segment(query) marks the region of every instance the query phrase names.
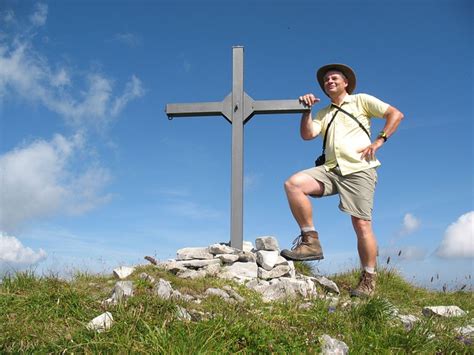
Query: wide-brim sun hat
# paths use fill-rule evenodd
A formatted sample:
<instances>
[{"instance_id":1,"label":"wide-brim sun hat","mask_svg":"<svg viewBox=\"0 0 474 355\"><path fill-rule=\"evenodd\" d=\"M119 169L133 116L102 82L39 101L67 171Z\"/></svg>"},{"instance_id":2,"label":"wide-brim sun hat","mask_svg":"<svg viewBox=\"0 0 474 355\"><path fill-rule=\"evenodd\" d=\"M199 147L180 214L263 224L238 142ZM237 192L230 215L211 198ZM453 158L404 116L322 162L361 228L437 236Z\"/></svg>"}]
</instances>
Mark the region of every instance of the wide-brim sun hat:
<instances>
[{"instance_id":1,"label":"wide-brim sun hat","mask_svg":"<svg viewBox=\"0 0 474 355\"><path fill-rule=\"evenodd\" d=\"M355 73L352 68L344 64L338 63L329 64L325 65L318 69L317 74L317 80L322 90L326 93L324 87L324 77L326 73L332 70L341 72L346 78L348 82L348 86L346 88L347 93L350 94L355 90L356 84L356 77Z\"/></svg>"}]
</instances>

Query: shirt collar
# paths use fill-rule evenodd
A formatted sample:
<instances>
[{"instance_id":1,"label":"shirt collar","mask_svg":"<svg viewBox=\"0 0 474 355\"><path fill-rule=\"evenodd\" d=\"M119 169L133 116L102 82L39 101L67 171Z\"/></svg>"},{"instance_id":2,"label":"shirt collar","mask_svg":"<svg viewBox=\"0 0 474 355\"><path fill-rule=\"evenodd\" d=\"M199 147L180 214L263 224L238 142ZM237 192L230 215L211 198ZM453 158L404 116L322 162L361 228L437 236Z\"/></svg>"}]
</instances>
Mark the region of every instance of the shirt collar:
<instances>
[{"instance_id":1,"label":"shirt collar","mask_svg":"<svg viewBox=\"0 0 474 355\"><path fill-rule=\"evenodd\" d=\"M340 106L339 107L341 107L346 103L350 103L353 102L354 96L349 94L346 94L346 95L343 100ZM338 107L336 104L335 104L331 102L331 107Z\"/></svg>"}]
</instances>

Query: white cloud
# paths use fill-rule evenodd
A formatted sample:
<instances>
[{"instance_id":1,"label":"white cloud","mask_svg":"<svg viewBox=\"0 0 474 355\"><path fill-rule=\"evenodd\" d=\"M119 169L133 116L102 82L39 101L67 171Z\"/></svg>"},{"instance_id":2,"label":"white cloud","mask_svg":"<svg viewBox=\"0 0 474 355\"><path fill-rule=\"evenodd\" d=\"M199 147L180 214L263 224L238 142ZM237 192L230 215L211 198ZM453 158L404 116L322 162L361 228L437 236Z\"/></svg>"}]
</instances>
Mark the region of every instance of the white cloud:
<instances>
[{"instance_id":1,"label":"white cloud","mask_svg":"<svg viewBox=\"0 0 474 355\"><path fill-rule=\"evenodd\" d=\"M4 12L1 12L0 15L0 19L7 24L13 23L15 20L15 15L13 11L12 10L8 10Z\"/></svg>"},{"instance_id":2,"label":"white cloud","mask_svg":"<svg viewBox=\"0 0 474 355\"><path fill-rule=\"evenodd\" d=\"M8 94L17 95L26 101L34 103L38 102L62 116L72 125L83 128L91 126L97 128L103 128L115 117L119 115L130 101L145 94L144 90L140 79L133 75L125 87L123 94L119 95L114 94L114 81L97 72L87 72L83 74L76 74L64 66L56 64L50 65L49 60L34 50L31 40L26 36L24 40L13 39L10 44L6 43L0 43L0 99L6 99ZM78 76L82 83L72 79Z\"/></svg>"},{"instance_id":3,"label":"white cloud","mask_svg":"<svg viewBox=\"0 0 474 355\"><path fill-rule=\"evenodd\" d=\"M111 178L109 171L94 163L85 166L88 156L83 149L85 135L90 128L103 129L122 112L131 100L144 95L144 91L140 79L133 75L126 85L122 94L115 92L113 80L98 72L73 70L44 56L34 48L33 39L37 38L31 28L45 25L49 6L39 3L35 7L27 25L20 29L21 33L13 33L0 37L0 105L11 97L16 101L42 105L59 115L80 133L68 138L57 134L51 141L41 140L19 146L15 149L0 156L0 230L10 233L14 232L27 221L63 213L68 214L81 214L109 201L112 196L102 193L103 188ZM0 18L11 22L15 20L13 12L0 12Z\"/></svg>"},{"instance_id":4,"label":"white cloud","mask_svg":"<svg viewBox=\"0 0 474 355\"><path fill-rule=\"evenodd\" d=\"M42 26L46 23L48 11L48 7L46 4L38 3L35 6L35 10L33 14L30 16L30 20L33 25L38 27Z\"/></svg>"},{"instance_id":5,"label":"white cloud","mask_svg":"<svg viewBox=\"0 0 474 355\"><path fill-rule=\"evenodd\" d=\"M98 166L86 167L82 171L72 170L71 166L84 144L83 136L78 134L68 139L61 135L57 135L50 141L38 140L28 145L17 148L0 156L0 230L8 232L14 231L24 223L32 219L46 217L59 213L74 214L83 213L104 203L110 199L110 195L101 195L101 190L110 178L108 171Z\"/></svg>"},{"instance_id":6,"label":"white cloud","mask_svg":"<svg viewBox=\"0 0 474 355\"><path fill-rule=\"evenodd\" d=\"M131 47L132 47L140 46L143 42L141 37L135 34L127 32L128 33L118 33L114 36L114 40L125 44Z\"/></svg>"},{"instance_id":7,"label":"white cloud","mask_svg":"<svg viewBox=\"0 0 474 355\"><path fill-rule=\"evenodd\" d=\"M52 74L50 82L53 87L63 87L71 84L71 80L69 74L66 70L65 68L60 68L57 72Z\"/></svg>"},{"instance_id":8,"label":"white cloud","mask_svg":"<svg viewBox=\"0 0 474 355\"><path fill-rule=\"evenodd\" d=\"M0 234L0 277L7 272L14 271L30 267L44 260L47 256L46 252L42 249L36 252L31 249L31 248L23 246L21 242L17 238L10 236L5 236Z\"/></svg>"},{"instance_id":9,"label":"white cloud","mask_svg":"<svg viewBox=\"0 0 474 355\"><path fill-rule=\"evenodd\" d=\"M442 242L436 251L436 255L443 258L474 258L474 211L471 211L458 218L458 220L450 225L446 230Z\"/></svg>"},{"instance_id":10,"label":"white cloud","mask_svg":"<svg viewBox=\"0 0 474 355\"><path fill-rule=\"evenodd\" d=\"M142 85L141 81L137 77L133 75L130 82L127 83L124 93L120 97L116 98L114 104L112 105L111 112L112 116L118 115L128 103L128 102L136 97L140 97L144 95L145 92Z\"/></svg>"},{"instance_id":11,"label":"white cloud","mask_svg":"<svg viewBox=\"0 0 474 355\"><path fill-rule=\"evenodd\" d=\"M400 233L402 235L410 234L411 233L418 229L420 225L420 221L413 215L409 213L406 213L403 220L403 225L401 230Z\"/></svg>"}]
</instances>

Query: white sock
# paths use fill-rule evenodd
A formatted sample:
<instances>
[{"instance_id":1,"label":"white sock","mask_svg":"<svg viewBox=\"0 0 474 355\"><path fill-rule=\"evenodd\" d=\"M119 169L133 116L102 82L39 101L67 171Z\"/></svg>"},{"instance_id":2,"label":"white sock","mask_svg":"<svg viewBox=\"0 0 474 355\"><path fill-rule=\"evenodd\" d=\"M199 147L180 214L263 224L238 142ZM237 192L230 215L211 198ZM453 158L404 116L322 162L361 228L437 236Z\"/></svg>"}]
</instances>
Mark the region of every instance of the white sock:
<instances>
[{"instance_id":1,"label":"white sock","mask_svg":"<svg viewBox=\"0 0 474 355\"><path fill-rule=\"evenodd\" d=\"M315 230L314 226L304 226L306 227L302 227L301 230L303 232L315 231Z\"/></svg>"},{"instance_id":2,"label":"white sock","mask_svg":"<svg viewBox=\"0 0 474 355\"><path fill-rule=\"evenodd\" d=\"M364 268L363 266L363 270L367 272L368 273L375 274L376 272L375 273L375 268L373 267L369 267L365 266Z\"/></svg>"}]
</instances>

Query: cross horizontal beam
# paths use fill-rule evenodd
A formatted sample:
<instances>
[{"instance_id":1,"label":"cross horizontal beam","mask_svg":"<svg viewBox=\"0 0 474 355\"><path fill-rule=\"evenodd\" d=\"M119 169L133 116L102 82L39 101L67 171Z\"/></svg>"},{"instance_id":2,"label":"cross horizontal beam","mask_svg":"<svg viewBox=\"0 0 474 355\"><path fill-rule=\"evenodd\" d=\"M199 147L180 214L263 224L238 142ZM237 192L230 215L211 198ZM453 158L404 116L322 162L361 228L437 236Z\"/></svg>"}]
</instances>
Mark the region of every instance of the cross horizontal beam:
<instances>
[{"instance_id":1,"label":"cross horizontal beam","mask_svg":"<svg viewBox=\"0 0 474 355\"><path fill-rule=\"evenodd\" d=\"M302 111L308 111L311 109L305 106L297 100L259 100L253 102L253 110L255 114L276 114L286 113L290 114L295 113L302 113Z\"/></svg>"},{"instance_id":2,"label":"cross horizontal beam","mask_svg":"<svg viewBox=\"0 0 474 355\"><path fill-rule=\"evenodd\" d=\"M285 114L302 113L311 109L302 103L298 100L254 100L244 92L244 108L245 112L244 117L244 124L248 122L255 114Z\"/></svg>"},{"instance_id":3,"label":"cross horizontal beam","mask_svg":"<svg viewBox=\"0 0 474 355\"><path fill-rule=\"evenodd\" d=\"M232 110L231 106L232 102L232 92L224 100L220 102L212 102L190 103L167 104L165 111L169 119L184 117L207 116L222 116L232 123Z\"/></svg>"},{"instance_id":4,"label":"cross horizontal beam","mask_svg":"<svg viewBox=\"0 0 474 355\"><path fill-rule=\"evenodd\" d=\"M223 107L223 102L203 102L201 103L191 103L183 104L185 103L171 104L166 104L166 111L167 115L171 118L178 117L206 116L218 116L222 115Z\"/></svg>"},{"instance_id":5,"label":"cross horizontal beam","mask_svg":"<svg viewBox=\"0 0 474 355\"><path fill-rule=\"evenodd\" d=\"M183 103L173 104L167 104L165 110L169 119L184 117L223 116L232 124L232 94L229 94L222 102ZM248 122L255 114L287 114L300 113L311 110L306 106L298 100L253 100L248 94L244 92L244 124Z\"/></svg>"}]
</instances>

